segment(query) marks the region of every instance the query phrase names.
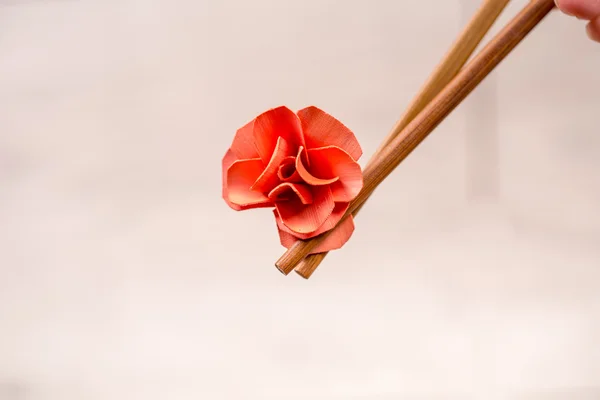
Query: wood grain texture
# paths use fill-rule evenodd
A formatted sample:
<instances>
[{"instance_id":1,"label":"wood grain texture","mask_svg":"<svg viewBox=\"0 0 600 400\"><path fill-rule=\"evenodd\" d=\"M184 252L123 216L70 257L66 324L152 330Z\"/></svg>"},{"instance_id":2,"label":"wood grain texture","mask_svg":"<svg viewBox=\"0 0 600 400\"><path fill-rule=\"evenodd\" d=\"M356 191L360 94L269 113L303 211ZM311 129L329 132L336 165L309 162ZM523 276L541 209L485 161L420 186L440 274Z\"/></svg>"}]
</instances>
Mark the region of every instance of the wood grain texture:
<instances>
[{"instance_id":1,"label":"wood grain texture","mask_svg":"<svg viewBox=\"0 0 600 400\"><path fill-rule=\"evenodd\" d=\"M351 203L347 212L346 217L357 210L367 199L377 186L451 113L477 86L533 29L555 7L554 0L533 0L526 5L454 79L404 128L400 134L391 141L389 145L382 150L379 156L364 172L364 187L357 197ZM321 241L332 231L318 237L305 241L299 241L282 255L275 265L283 274L289 274L308 254Z\"/></svg>"},{"instance_id":2,"label":"wood grain texture","mask_svg":"<svg viewBox=\"0 0 600 400\"><path fill-rule=\"evenodd\" d=\"M368 162L366 168L370 167L374 160L378 158L382 150L388 146L392 141L456 75L468 60L491 27L508 4L509 0L485 0L459 35L448 52L432 73L406 110ZM305 257L295 269L298 274L306 279L310 277L324 259L327 253L319 253ZM366 202L364 202L353 212L353 218L357 215Z\"/></svg>"}]
</instances>

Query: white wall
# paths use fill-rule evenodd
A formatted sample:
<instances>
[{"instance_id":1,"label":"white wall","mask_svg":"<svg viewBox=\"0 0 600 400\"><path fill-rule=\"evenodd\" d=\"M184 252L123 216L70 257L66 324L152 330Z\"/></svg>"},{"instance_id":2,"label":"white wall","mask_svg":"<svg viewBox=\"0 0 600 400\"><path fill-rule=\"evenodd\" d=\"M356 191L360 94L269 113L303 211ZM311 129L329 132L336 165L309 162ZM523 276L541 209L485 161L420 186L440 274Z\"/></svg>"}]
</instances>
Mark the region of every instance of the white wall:
<instances>
[{"instance_id":1,"label":"white wall","mask_svg":"<svg viewBox=\"0 0 600 400\"><path fill-rule=\"evenodd\" d=\"M600 47L586 39L582 23L554 12L386 181L357 220L357 231L344 249L331 254L310 281L279 274L272 265L282 252L269 211L232 212L220 198L220 160L239 126L269 107L285 104L296 109L315 103L353 128L369 157L475 9L478 1L307 0L303 1L131 0L0 0L0 400L147 399L367 399L578 400L600 398L600 139L597 119L600 108ZM514 1L499 22L506 22L526 1Z\"/></svg>"}]
</instances>

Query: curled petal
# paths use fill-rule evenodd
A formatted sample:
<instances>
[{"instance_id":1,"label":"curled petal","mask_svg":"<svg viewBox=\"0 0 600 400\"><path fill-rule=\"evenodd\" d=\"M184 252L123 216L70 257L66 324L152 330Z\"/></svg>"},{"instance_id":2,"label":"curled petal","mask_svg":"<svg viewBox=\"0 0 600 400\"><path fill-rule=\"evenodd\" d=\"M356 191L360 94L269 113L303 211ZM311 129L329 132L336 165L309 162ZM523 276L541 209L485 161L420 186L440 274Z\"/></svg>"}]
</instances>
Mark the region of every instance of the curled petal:
<instances>
[{"instance_id":1,"label":"curled petal","mask_svg":"<svg viewBox=\"0 0 600 400\"><path fill-rule=\"evenodd\" d=\"M349 203L336 203L334 209L331 214L327 219L316 231L305 234L301 234L293 231L284 225L276 209L273 211L275 215L279 229L295 236L296 238L305 240L312 238L321 234L334 228L342 218L349 207Z\"/></svg>"},{"instance_id":2,"label":"curled petal","mask_svg":"<svg viewBox=\"0 0 600 400\"><path fill-rule=\"evenodd\" d=\"M275 188L268 194L268 198L273 202L280 201L286 201L290 200L294 197L297 197L303 205L311 204L313 201L313 197L311 191L307 186L303 184L289 183L282 183Z\"/></svg>"},{"instance_id":3,"label":"curled petal","mask_svg":"<svg viewBox=\"0 0 600 400\"><path fill-rule=\"evenodd\" d=\"M234 204L229 201L229 194L227 186L227 173L232 164L237 161L237 157L234 154L230 148L226 153L222 160L222 196L225 201L229 207L237 211L243 210L240 206Z\"/></svg>"},{"instance_id":4,"label":"curled petal","mask_svg":"<svg viewBox=\"0 0 600 400\"><path fill-rule=\"evenodd\" d=\"M349 202L353 200L357 195L352 195L340 181L338 181L329 186L332 191L332 194L334 198L334 201L339 202Z\"/></svg>"},{"instance_id":5,"label":"curled petal","mask_svg":"<svg viewBox=\"0 0 600 400\"><path fill-rule=\"evenodd\" d=\"M354 230L353 218L350 214L344 221L342 221L337 229L327 236L327 238L308 254L313 254L331 251L341 248L349 239L352 235ZM281 244L288 249L291 248L298 239L293 235L279 228L278 231Z\"/></svg>"},{"instance_id":6,"label":"curled petal","mask_svg":"<svg viewBox=\"0 0 600 400\"><path fill-rule=\"evenodd\" d=\"M355 136L348 128L335 118L314 106L310 106L301 110L297 113L301 123L306 143L306 147L310 149L325 146L336 146L346 151L354 160L358 160L362 154L362 150Z\"/></svg>"},{"instance_id":7,"label":"curled petal","mask_svg":"<svg viewBox=\"0 0 600 400\"><path fill-rule=\"evenodd\" d=\"M318 186L329 185L334 182L336 182L339 178L336 176L324 179L316 177L308 171L304 164L303 157L304 159L308 158L305 151L304 147L300 147L298 154L296 158L296 169L303 181L313 186Z\"/></svg>"},{"instance_id":8,"label":"curled petal","mask_svg":"<svg viewBox=\"0 0 600 400\"><path fill-rule=\"evenodd\" d=\"M232 143L230 149L237 159L248 159L259 158L259 155L256 149L254 142L253 130L254 128L254 119L241 128L237 130Z\"/></svg>"},{"instance_id":9,"label":"curled petal","mask_svg":"<svg viewBox=\"0 0 600 400\"><path fill-rule=\"evenodd\" d=\"M295 167L296 157L290 156L292 157L285 157L278 168L277 175L280 180L284 182L290 182L297 183L302 182L301 178Z\"/></svg>"},{"instance_id":10,"label":"curled petal","mask_svg":"<svg viewBox=\"0 0 600 400\"><path fill-rule=\"evenodd\" d=\"M275 149L278 137L283 137L295 152L299 146L304 146L304 140L301 123L297 115L292 111L286 107L282 106L265 112L257 117L254 121L253 132L254 142L259 155L265 164L268 163Z\"/></svg>"},{"instance_id":11,"label":"curled petal","mask_svg":"<svg viewBox=\"0 0 600 400\"><path fill-rule=\"evenodd\" d=\"M358 194L363 186L363 179L361 167L350 155L340 148L331 146L307 150L308 156L311 161L311 171L320 176L334 176L340 179L331 185L335 202L348 202L353 200Z\"/></svg>"},{"instance_id":12,"label":"curled petal","mask_svg":"<svg viewBox=\"0 0 600 400\"><path fill-rule=\"evenodd\" d=\"M272 206L272 202L261 192L252 191L250 188L260 175L264 169L264 165L258 157L257 159L237 160L233 162L227 171L227 180L226 184L227 198L228 202L233 204L241 209Z\"/></svg>"},{"instance_id":13,"label":"curled petal","mask_svg":"<svg viewBox=\"0 0 600 400\"><path fill-rule=\"evenodd\" d=\"M252 184L251 190L253 190L265 193L270 191L280 182L277 174L279 166L285 158L294 154L286 140L282 137L278 137L277 140L275 149L267 165L264 170L253 185Z\"/></svg>"},{"instance_id":14,"label":"curled petal","mask_svg":"<svg viewBox=\"0 0 600 400\"><path fill-rule=\"evenodd\" d=\"M331 214L335 206L331 190L326 186L318 186L312 188L313 202L307 205L303 204L298 198L285 201L279 201L274 204L283 224L293 232L300 234L310 233L316 231L327 219Z\"/></svg>"}]
</instances>

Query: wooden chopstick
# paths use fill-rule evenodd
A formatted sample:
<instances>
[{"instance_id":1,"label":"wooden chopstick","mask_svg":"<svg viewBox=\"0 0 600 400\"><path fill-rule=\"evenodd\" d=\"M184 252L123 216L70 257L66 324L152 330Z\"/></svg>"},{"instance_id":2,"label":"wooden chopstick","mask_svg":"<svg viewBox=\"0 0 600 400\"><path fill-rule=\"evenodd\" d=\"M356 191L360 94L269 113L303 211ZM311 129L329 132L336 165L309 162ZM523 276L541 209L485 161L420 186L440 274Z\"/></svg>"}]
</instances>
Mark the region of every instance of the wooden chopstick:
<instances>
[{"instance_id":1,"label":"wooden chopstick","mask_svg":"<svg viewBox=\"0 0 600 400\"><path fill-rule=\"evenodd\" d=\"M516 15L464 69L460 71L452 81L416 116L388 146L383 149L379 157L364 173L364 183L363 188L356 198L351 202L345 218L359 208L375 189L396 167L403 160L464 100L468 95L533 29L555 6L554 0L532 0ZM284 274L289 274L307 254L331 233L330 231L324 234L307 241L298 241L282 255L275 265Z\"/></svg>"},{"instance_id":2,"label":"wooden chopstick","mask_svg":"<svg viewBox=\"0 0 600 400\"><path fill-rule=\"evenodd\" d=\"M378 158L382 150L388 146L391 142L456 75L468 60L479 44L510 0L484 0L478 9L442 60L432 73L420 91L412 101L403 115L398 121L368 162L366 168L370 167L374 160ZM306 256L295 269L298 274L306 279L310 277L326 256L327 252ZM364 202L353 212L353 218L357 215L364 204Z\"/></svg>"}]
</instances>

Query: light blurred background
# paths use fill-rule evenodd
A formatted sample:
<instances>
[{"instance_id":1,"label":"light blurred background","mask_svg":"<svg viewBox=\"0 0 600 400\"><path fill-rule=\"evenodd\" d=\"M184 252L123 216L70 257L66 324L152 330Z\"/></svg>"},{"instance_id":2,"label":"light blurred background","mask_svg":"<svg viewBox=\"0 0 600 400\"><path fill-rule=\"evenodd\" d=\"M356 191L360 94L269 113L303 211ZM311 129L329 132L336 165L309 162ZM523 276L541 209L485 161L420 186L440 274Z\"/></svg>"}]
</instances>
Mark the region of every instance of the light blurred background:
<instances>
[{"instance_id":1,"label":"light blurred background","mask_svg":"<svg viewBox=\"0 0 600 400\"><path fill-rule=\"evenodd\" d=\"M283 104L297 110L314 103L351 127L364 147L363 166L478 6L480 1L358 0L0 0L0 400L250 399L587 400L600 398L600 101L600 46L586 39L583 22L553 12L441 126L384 183L357 220L357 231L345 247L331 254L310 281L278 273L272 264L282 253L270 210L231 211L220 198L220 162L237 128L262 111ZM527 2L514 0L496 24L494 33Z\"/></svg>"}]
</instances>

